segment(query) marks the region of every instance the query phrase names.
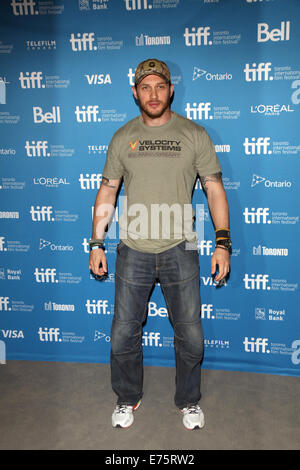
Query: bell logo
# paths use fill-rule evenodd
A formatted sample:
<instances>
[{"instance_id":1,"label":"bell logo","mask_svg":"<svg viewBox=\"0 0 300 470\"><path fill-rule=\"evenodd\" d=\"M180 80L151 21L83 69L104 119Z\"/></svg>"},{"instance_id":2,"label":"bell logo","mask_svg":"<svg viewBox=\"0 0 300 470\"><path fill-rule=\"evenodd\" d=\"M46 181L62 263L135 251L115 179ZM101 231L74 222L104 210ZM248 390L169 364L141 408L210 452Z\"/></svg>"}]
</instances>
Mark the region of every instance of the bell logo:
<instances>
[{"instance_id":1,"label":"bell logo","mask_svg":"<svg viewBox=\"0 0 300 470\"><path fill-rule=\"evenodd\" d=\"M280 25L280 29L276 29L276 28L270 31L269 30L269 25L266 23L258 23L257 36L257 42L265 42L270 40L274 42L281 41L286 41L290 40L290 21L281 21Z\"/></svg>"}]
</instances>

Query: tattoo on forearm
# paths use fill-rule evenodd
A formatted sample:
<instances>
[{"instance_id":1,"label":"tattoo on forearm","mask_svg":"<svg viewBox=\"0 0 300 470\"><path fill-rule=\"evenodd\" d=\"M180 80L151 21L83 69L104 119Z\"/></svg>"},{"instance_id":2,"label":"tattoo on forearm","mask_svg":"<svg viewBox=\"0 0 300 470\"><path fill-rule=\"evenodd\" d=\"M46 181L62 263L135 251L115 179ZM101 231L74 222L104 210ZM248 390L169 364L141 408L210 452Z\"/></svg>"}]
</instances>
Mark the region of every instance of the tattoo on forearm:
<instances>
[{"instance_id":1,"label":"tattoo on forearm","mask_svg":"<svg viewBox=\"0 0 300 470\"><path fill-rule=\"evenodd\" d=\"M102 184L105 186L112 188L116 188L116 186L111 184L109 179L105 177L102 177Z\"/></svg>"},{"instance_id":2,"label":"tattoo on forearm","mask_svg":"<svg viewBox=\"0 0 300 470\"><path fill-rule=\"evenodd\" d=\"M220 172L217 173L205 176L200 176L201 185L206 192L207 189L207 183L210 182L222 182L222 173Z\"/></svg>"}]
</instances>

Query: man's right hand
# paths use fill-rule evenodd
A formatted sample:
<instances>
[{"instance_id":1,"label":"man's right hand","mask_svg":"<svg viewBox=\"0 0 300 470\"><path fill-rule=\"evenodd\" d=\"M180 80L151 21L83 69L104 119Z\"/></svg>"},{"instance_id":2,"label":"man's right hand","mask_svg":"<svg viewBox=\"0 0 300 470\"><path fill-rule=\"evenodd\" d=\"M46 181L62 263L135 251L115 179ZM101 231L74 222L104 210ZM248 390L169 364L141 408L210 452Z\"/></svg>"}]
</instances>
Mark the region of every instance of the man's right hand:
<instances>
[{"instance_id":1,"label":"man's right hand","mask_svg":"<svg viewBox=\"0 0 300 470\"><path fill-rule=\"evenodd\" d=\"M99 248L97 249L91 250L89 260L89 268L95 275L99 275L102 276L107 273L107 261L105 253L103 249Z\"/></svg>"}]
</instances>

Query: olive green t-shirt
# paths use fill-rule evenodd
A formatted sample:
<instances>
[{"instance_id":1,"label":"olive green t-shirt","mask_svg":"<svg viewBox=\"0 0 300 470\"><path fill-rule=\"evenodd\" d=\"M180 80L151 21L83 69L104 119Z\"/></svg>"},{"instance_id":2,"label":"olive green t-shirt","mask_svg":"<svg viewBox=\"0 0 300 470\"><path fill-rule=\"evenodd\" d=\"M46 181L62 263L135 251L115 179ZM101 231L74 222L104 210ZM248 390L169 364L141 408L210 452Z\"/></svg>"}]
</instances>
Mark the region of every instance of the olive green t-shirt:
<instances>
[{"instance_id":1,"label":"olive green t-shirt","mask_svg":"<svg viewBox=\"0 0 300 470\"><path fill-rule=\"evenodd\" d=\"M205 176L219 172L221 168L213 145L205 129L196 123L174 112L168 122L161 126L150 127L144 123L141 116L134 118L116 132L109 145L103 176L109 179L115 179L124 178L124 184L125 196L123 202L123 211L119 219L120 239L131 248L142 252L158 253L173 247L185 240L195 242L197 238L194 228L194 213L191 202L192 192L197 176Z\"/></svg>"}]
</instances>

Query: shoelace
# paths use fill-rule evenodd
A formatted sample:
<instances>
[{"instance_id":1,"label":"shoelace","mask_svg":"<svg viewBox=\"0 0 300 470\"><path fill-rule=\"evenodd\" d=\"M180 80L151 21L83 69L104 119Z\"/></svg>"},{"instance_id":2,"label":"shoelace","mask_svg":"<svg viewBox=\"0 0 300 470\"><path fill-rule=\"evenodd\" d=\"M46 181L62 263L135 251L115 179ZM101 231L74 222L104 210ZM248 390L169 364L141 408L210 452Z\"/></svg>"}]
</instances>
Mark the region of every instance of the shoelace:
<instances>
[{"instance_id":1,"label":"shoelace","mask_svg":"<svg viewBox=\"0 0 300 470\"><path fill-rule=\"evenodd\" d=\"M195 406L192 406L185 408L186 412L190 414L197 414L199 412L200 408L198 405L193 405Z\"/></svg>"},{"instance_id":2,"label":"shoelace","mask_svg":"<svg viewBox=\"0 0 300 470\"><path fill-rule=\"evenodd\" d=\"M117 408L118 413L127 413L125 412L129 409L127 408L131 408L127 405L118 405Z\"/></svg>"}]
</instances>

